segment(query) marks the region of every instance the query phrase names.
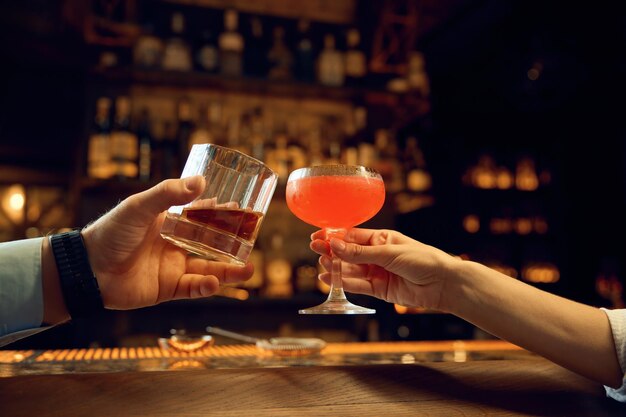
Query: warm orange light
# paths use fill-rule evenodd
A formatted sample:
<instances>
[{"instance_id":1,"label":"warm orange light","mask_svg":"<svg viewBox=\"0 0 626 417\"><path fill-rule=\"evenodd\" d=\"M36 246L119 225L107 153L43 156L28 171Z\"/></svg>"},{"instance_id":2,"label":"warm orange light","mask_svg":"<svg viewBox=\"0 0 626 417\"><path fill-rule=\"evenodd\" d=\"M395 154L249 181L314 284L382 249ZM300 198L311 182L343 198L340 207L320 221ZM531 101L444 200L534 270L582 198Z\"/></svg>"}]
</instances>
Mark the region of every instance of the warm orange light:
<instances>
[{"instance_id":1,"label":"warm orange light","mask_svg":"<svg viewBox=\"0 0 626 417\"><path fill-rule=\"evenodd\" d=\"M2 199L2 208L9 218L16 223L21 223L24 218L24 213L23 209L25 204L25 191L23 186L19 184L14 184L7 188Z\"/></svg>"},{"instance_id":2,"label":"warm orange light","mask_svg":"<svg viewBox=\"0 0 626 417\"><path fill-rule=\"evenodd\" d=\"M546 262L538 262L534 263L530 263L522 269L522 278L526 281L536 283L554 283L559 281L560 277L559 269L553 264Z\"/></svg>"},{"instance_id":3,"label":"warm orange light","mask_svg":"<svg viewBox=\"0 0 626 417\"><path fill-rule=\"evenodd\" d=\"M418 314L423 313L427 311L425 308L421 307L408 307L397 304L394 304L394 308L397 314Z\"/></svg>"},{"instance_id":4,"label":"warm orange light","mask_svg":"<svg viewBox=\"0 0 626 417\"><path fill-rule=\"evenodd\" d=\"M476 215L471 214L464 217L463 222L463 228L469 233L477 233L480 229L480 220L478 216Z\"/></svg>"},{"instance_id":5,"label":"warm orange light","mask_svg":"<svg viewBox=\"0 0 626 417\"><path fill-rule=\"evenodd\" d=\"M523 158L518 161L516 169L516 181L515 179L516 187L520 190L529 191L533 191L537 189L539 184L539 180L536 173L535 168L534 161L529 158Z\"/></svg>"},{"instance_id":6,"label":"warm orange light","mask_svg":"<svg viewBox=\"0 0 626 417\"><path fill-rule=\"evenodd\" d=\"M496 180L497 188L502 189L508 189L512 188L514 182L512 173L508 169L504 167L499 167L496 176Z\"/></svg>"},{"instance_id":7,"label":"warm orange light","mask_svg":"<svg viewBox=\"0 0 626 417\"><path fill-rule=\"evenodd\" d=\"M249 297L249 293L247 290L240 288L224 286L221 289L219 294L225 297L230 298L236 299L242 301L246 301Z\"/></svg>"},{"instance_id":8,"label":"warm orange light","mask_svg":"<svg viewBox=\"0 0 626 417\"><path fill-rule=\"evenodd\" d=\"M493 234L506 234L511 233L513 227L513 223L511 219L507 218L494 218L490 220L489 226L490 230Z\"/></svg>"},{"instance_id":9,"label":"warm orange light","mask_svg":"<svg viewBox=\"0 0 626 417\"><path fill-rule=\"evenodd\" d=\"M527 218L518 218L515 222L515 229L518 234L522 235L526 235L532 232L533 226L531 219Z\"/></svg>"}]
</instances>

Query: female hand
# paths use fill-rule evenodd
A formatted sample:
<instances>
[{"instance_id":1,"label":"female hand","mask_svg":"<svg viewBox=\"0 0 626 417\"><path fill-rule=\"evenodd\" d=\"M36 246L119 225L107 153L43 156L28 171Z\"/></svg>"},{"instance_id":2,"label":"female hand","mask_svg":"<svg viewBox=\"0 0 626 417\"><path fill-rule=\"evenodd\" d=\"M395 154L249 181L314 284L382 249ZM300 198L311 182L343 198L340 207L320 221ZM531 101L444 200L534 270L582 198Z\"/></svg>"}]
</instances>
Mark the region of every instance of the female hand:
<instances>
[{"instance_id":1,"label":"female hand","mask_svg":"<svg viewBox=\"0 0 626 417\"><path fill-rule=\"evenodd\" d=\"M200 175L183 179L166 180L143 192L130 196L105 215L82 231L93 271L98 281L105 306L111 309L129 309L147 306L174 299L206 297L218 292L220 284L244 281L252 276L253 268L250 263L243 267L188 256L186 251L164 240L159 234L165 216L165 212L170 206L186 204L199 195L204 188L205 180Z\"/></svg>"},{"instance_id":2,"label":"female hand","mask_svg":"<svg viewBox=\"0 0 626 417\"><path fill-rule=\"evenodd\" d=\"M364 294L409 307L420 307L442 310L441 297L449 269L457 259L439 249L423 244L396 231L363 229L355 228L348 231L342 240L333 238L327 243L323 229L312 234L311 249L321 255L320 262L328 272L331 268L331 252L342 260L342 272L344 289L349 292ZM330 284L330 272L320 274L320 279L326 283Z\"/></svg>"}]
</instances>

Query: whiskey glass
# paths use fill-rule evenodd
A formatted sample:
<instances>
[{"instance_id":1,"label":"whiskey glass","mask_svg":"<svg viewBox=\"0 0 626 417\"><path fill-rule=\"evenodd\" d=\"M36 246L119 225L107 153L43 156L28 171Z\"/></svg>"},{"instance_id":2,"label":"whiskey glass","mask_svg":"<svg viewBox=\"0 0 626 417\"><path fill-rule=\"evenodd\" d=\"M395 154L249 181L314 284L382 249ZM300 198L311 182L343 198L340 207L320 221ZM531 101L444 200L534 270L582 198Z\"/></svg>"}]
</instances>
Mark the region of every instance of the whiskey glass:
<instances>
[{"instance_id":1,"label":"whiskey glass","mask_svg":"<svg viewBox=\"0 0 626 417\"><path fill-rule=\"evenodd\" d=\"M245 266L256 239L263 219L267 211L277 184L278 175L260 161L236 150L212 144L197 144L192 146L182 173L181 178L197 175L203 175L206 181L205 188L199 197L186 205L169 207L161 231L161 236L170 242L202 258Z\"/></svg>"}]
</instances>

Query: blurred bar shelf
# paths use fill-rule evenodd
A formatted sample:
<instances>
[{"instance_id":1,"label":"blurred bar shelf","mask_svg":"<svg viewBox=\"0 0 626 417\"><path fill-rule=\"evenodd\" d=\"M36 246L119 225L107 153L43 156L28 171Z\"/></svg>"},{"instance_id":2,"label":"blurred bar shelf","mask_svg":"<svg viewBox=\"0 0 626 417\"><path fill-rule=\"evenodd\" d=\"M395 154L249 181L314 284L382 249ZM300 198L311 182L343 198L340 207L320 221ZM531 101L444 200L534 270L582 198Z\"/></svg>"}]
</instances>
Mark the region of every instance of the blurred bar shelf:
<instances>
[{"instance_id":1,"label":"blurred bar shelf","mask_svg":"<svg viewBox=\"0 0 626 417\"><path fill-rule=\"evenodd\" d=\"M245 76L233 77L196 71L185 72L128 68L92 68L90 74L93 80L108 83L112 83L192 89L222 91L230 93L253 94L278 97L309 99L321 99L353 102L357 100L366 99L385 103L392 106L405 101L416 103L421 100L412 93L395 93L379 88L365 88L345 86L337 87L295 81L279 81Z\"/></svg>"}]
</instances>

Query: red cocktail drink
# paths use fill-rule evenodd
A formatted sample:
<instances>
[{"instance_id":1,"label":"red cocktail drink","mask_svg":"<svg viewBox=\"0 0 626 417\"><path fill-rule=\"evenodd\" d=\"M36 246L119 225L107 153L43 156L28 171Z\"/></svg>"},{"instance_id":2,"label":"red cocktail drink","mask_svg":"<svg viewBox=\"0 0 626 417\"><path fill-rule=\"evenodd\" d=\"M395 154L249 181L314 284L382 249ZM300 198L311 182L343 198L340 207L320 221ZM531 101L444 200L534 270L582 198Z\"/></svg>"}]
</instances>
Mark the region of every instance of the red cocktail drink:
<instances>
[{"instance_id":1,"label":"red cocktail drink","mask_svg":"<svg viewBox=\"0 0 626 417\"><path fill-rule=\"evenodd\" d=\"M370 219L382 208L385 198L385 187L381 176L374 170L360 166L340 165L321 165L296 170L291 173L287 183L286 198L289 209L299 218L305 222L325 230L327 239L334 236L342 237L346 230L356 226ZM373 314L375 310L353 304L346 299L343 289L341 274L341 260L333 256L333 267L331 273L331 288L328 299L320 305L298 311L302 314Z\"/></svg>"},{"instance_id":2,"label":"red cocktail drink","mask_svg":"<svg viewBox=\"0 0 626 417\"><path fill-rule=\"evenodd\" d=\"M384 183L381 179L356 176L330 175L324 176L307 177L289 181L287 185L286 197L288 206L297 217L307 223L322 228L347 229L358 225L372 218L383 206L385 195Z\"/></svg>"}]
</instances>

